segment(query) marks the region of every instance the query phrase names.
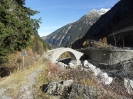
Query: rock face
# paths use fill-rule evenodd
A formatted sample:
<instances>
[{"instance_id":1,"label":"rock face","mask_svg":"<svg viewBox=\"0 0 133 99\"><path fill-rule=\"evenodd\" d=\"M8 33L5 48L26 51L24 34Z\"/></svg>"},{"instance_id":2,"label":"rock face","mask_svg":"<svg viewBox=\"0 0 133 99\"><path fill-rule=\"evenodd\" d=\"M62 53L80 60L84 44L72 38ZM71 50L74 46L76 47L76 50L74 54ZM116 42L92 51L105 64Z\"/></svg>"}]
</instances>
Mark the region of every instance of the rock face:
<instances>
[{"instance_id":1,"label":"rock face","mask_svg":"<svg viewBox=\"0 0 133 99\"><path fill-rule=\"evenodd\" d=\"M41 88L43 92L45 92L50 95L61 95L63 92L65 88L69 88L72 84L74 81L72 80L65 80L67 81L62 81L58 82L54 81L56 82L51 82L48 84L44 84Z\"/></svg>"},{"instance_id":2,"label":"rock face","mask_svg":"<svg viewBox=\"0 0 133 99\"><path fill-rule=\"evenodd\" d=\"M59 47L71 46L72 43L76 40L82 37L95 22L99 19L101 15L105 14L109 9L103 9L103 8L99 10L92 9L94 10L92 10L87 14L80 18L79 20L72 23L66 25L55 31L49 35L44 37L42 37L46 42L52 45L52 47L56 48Z\"/></svg>"},{"instance_id":3,"label":"rock face","mask_svg":"<svg viewBox=\"0 0 133 99\"><path fill-rule=\"evenodd\" d=\"M96 99L97 96L99 99L101 98L102 99L103 96L102 95L103 93L106 94L106 91L105 90L101 91L96 89L95 87L89 86L76 85L72 85L72 88L69 97L68 95L68 99Z\"/></svg>"},{"instance_id":4,"label":"rock face","mask_svg":"<svg viewBox=\"0 0 133 99\"><path fill-rule=\"evenodd\" d=\"M90 86L85 86L78 84L74 84L73 80L65 80L67 81L56 82L52 82L48 84L44 85L41 87L42 91L48 94L53 98L51 99L98 99L96 98L101 99L114 99L114 96L108 92L104 89L103 88L99 89L98 87ZM121 96L119 96L115 95L115 98L118 99L118 97L122 99L125 99Z\"/></svg>"},{"instance_id":5,"label":"rock face","mask_svg":"<svg viewBox=\"0 0 133 99\"><path fill-rule=\"evenodd\" d=\"M126 78L124 78L124 85L126 89L129 94L133 95L133 80Z\"/></svg>"},{"instance_id":6,"label":"rock face","mask_svg":"<svg viewBox=\"0 0 133 99\"><path fill-rule=\"evenodd\" d=\"M95 88L91 86L74 85L72 84L73 82L73 80L65 80L67 81L56 82L52 82L47 85L43 85L42 88L43 92L45 92L50 95L56 96L60 96L60 99L74 99L78 98L87 99L95 99L95 98L98 94L100 97L100 92L97 91L96 88ZM106 93L106 91L103 92Z\"/></svg>"},{"instance_id":7,"label":"rock face","mask_svg":"<svg viewBox=\"0 0 133 99\"><path fill-rule=\"evenodd\" d=\"M110 43L114 45L116 44L115 40L114 41L114 36L110 37L107 37L110 33L111 34L112 34L117 31L124 29L127 29L125 28L133 26L133 5L132 7L133 3L133 0L120 0L119 2L114 5L114 7L112 7L109 11L99 18L99 19L96 23L91 26L91 28L90 28L82 39L78 40L72 45L74 47L72 48L77 48L78 45L79 47L80 48L84 40L90 39L94 39L96 40L100 38L106 37L108 38L107 39L109 44ZM120 35L117 35L115 39L118 41L117 42L117 46L123 46L123 43L124 45L125 46L133 46L133 44L131 43L133 39L132 40L133 36L132 33L133 29L131 32L124 32ZM124 43L123 42L124 40Z\"/></svg>"}]
</instances>

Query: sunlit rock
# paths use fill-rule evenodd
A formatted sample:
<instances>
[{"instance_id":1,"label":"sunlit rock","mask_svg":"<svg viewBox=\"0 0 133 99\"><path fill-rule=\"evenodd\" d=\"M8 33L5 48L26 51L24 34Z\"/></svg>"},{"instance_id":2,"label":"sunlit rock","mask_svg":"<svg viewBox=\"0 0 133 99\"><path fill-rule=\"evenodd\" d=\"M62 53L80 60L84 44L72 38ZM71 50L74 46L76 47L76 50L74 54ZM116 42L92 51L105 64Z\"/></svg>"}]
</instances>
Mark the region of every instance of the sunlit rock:
<instances>
[{"instance_id":1,"label":"sunlit rock","mask_svg":"<svg viewBox=\"0 0 133 99\"><path fill-rule=\"evenodd\" d=\"M56 64L60 67L58 68L65 69L65 64L61 62L59 62Z\"/></svg>"},{"instance_id":2,"label":"sunlit rock","mask_svg":"<svg viewBox=\"0 0 133 99\"><path fill-rule=\"evenodd\" d=\"M124 85L126 89L129 94L133 95L133 81L127 78L124 78Z\"/></svg>"},{"instance_id":3,"label":"sunlit rock","mask_svg":"<svg viewBox=\"0 0 133 99\"><path fill-rule=\"evenodd\" d=\"M45 92L50 95L61 95L63 93L64 89L71 86L74 81L72 80L64 80L66 81L61 81L57 82L59 81L50 82L49 84L45 84L42 86L41 87L42 91Z\"/></svg>"},{"instance_id":4,"label":"sunlit rock","mask_svg":"<svg viewBox=\"0 0 133 99\"><path fill-rule=\"evenodd\" d=\"M78 67L73 64L74 63L69 63L69 67L73 69L73 68L77 68Z\"/></svg>"},{"instance_id":5,"label":"sunlit rock","mask_svg":"<svg viewBox=\"0 0 133 99\"><path fill-rule=\"evenodd\" d=\"M95 76L96 76L101 72L102 72L99 68L95 68L97 69L93 69L95 70L93 71Z\"/></svg>"},{"instance_id":6,"label":"sunlit rock","mask_svg":"<svg viewBox=\"0 0 133 99\"><path fill-rule=\"evenodd\" d=\"M105 84L106 85L108 85L112 83L113 79L113 78L108 76L107 73L103 72L100 68L98 68L95 66L91 64L86 60L84 62L84 67L87 67L88 65L89 68L94 74L97 78L98 82L101 82Z\"/></svg>"}]
</instances>

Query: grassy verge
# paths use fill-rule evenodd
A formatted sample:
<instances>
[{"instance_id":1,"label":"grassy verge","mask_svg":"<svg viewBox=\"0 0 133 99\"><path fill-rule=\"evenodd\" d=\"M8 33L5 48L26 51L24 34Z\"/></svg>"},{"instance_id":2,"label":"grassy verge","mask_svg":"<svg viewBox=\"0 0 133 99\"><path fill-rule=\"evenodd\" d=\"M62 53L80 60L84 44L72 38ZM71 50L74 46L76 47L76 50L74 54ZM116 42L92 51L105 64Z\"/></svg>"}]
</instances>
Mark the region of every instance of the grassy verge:
<instances>
[{"instance_id":1,"label":"grassy verge","mask_svg":"<svg viewBox=\"0 0 133 99\"><path fill-rule=\"evenodd\" d=\"M44 63L45 65L43 68L43 69L36 78L36 83L34 87L34 99L51 99L51 97L43 92L42 91L40 88L43 84L46 84L50 82L55 80L55 81L59 80L59 79L56 73L57 73L57 72L56 68L57 70L57 67L52 65L52 67L49 61L47 60L46 59ZM52 71L52 75L51 72L49 75L49 71ZM53 71L56 71L56 72L53 73Z\"/></svg>"},{"instance_id":2,"label":"grassy verge","mask_svg":"<svg viewBox=\"0 0 133 99\"><path fill-rule=\"evenodd\" d=\"M31 68L27 69L23 70L24 71L20 70L19 70L11 74L10 76L3 78L0 79L0 88L8 88L8 90L6 90L5 94L8 96L14 98L12 99L17 99L17 96L19 92L19 88L25 83L27 82L27 75L31 74L31 73L37 69L39 68L37 67L41 67L40 66L43 62L43 56L41 57L35 62L34 63L32 66L28 66Z\"/></svg>"}]
</instances>

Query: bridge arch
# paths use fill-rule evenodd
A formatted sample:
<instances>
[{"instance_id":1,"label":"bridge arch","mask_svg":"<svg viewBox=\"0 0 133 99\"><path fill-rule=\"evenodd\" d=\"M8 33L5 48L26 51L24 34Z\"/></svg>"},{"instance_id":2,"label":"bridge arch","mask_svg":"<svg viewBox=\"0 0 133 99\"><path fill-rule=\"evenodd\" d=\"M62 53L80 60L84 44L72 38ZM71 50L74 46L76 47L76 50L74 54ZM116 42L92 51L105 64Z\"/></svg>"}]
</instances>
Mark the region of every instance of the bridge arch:
<instances>
[{"instance_id":1,"label":"bridge arch","mask_svg":"<svg viewBox=\"0 0 133 99\"><path fill-rule=\"evenodd\" d=\"M69 51L66 51L70 55L70 58L68 57L68 61L67 62L64 62L62 61L64 63L68 64L69 62L72 62L73 64L77 64L77 59L76 56L72 52ZM66 52L62 53L61 55L60 54L56 61L59 61L58 59L60 58L60 56ZM70 60L69 60L70 59Z\"/></svg>"},{"instance_id":2,"label":"bridge arch","mask_svg":"<svg viewBox=\"0 0 133 99\"><path fill-rule=\"evenodd\" d=\"M79 65L80 63L80 57L84 54L82 53L77 51L70 48L60 48L59 50L55 50L52 55L52 59L51 57L52 61L51 59L52 63L57 63L58 61L57 60L60 56L61 55L65 52L68 52L70 55L72 60L76 60L76 64L74 65Z\"/></svg>"}]
</instances>

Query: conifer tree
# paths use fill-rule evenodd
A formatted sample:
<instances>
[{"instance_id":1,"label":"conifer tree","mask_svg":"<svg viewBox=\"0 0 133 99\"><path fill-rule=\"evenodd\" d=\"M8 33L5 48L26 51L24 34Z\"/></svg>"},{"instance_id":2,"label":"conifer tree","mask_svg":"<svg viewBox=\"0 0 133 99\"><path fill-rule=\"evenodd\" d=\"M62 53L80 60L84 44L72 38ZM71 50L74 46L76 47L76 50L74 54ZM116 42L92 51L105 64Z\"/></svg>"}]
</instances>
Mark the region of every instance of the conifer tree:
<instances>
[{"instance_id":1,"label":"conifer tree","mask_svg":"<svg viewBox=\"0 0 133 99\"><path fill-rule=\"evenodd\" d=\"M14 52L14 51L23 49L30 45L31 45L31 35L35 35L36 34L39 27L39 22L40 24L41 19L33 19L30 17L40 12L36 11L35 11L31 9L24 6L25 2L25 0L0 0L0 63L3 63L5 61L8 54Z\"/></svg>"}]
</instances>

